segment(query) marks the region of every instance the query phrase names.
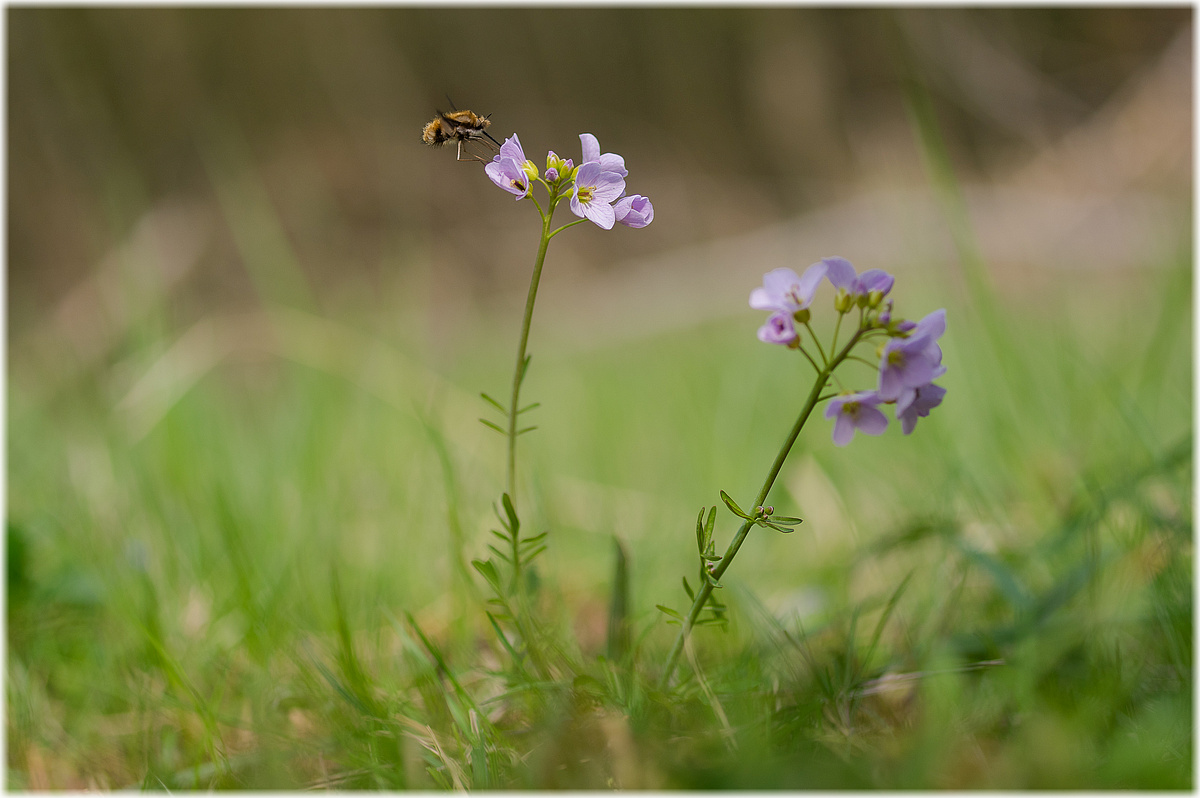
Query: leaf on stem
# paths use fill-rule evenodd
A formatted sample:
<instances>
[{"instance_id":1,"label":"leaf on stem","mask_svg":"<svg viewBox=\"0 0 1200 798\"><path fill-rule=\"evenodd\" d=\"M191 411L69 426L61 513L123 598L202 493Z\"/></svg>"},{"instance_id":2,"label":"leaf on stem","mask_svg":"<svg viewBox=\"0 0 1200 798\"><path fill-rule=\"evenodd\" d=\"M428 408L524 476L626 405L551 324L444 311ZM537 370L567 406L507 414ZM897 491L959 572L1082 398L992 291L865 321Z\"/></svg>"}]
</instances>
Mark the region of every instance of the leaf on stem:
<instances>
[{"instance_id":1,"label":"leaf on stem","mask_svg":"<svg viewBox=\"0 0 1200 798\"><path fill-rule=\"evenodd\" d=\"M684 620L683 616L675 610L657 603L656 608L668 616L681 622Z\"/></svg>"},{"instance_id":2,"label":"leaf on stem","mask_svg":"<svg viewBox=\"0 0 1200 798\"><path fill-rule=\"evenodd\" d=\"M518 378L517 380L518 384L522 384L527 372L532 355L528 353L521 365Z\"/></svg>"},{"instance_id":3,"label":"leaf on stem","mask_svg":"<svg viewBox=\"0 0 1200 798\"><path fill-rule=\"evenodd\" d=\"M549 531L530 537L526 538L520 541L520 546L530 546L542 540L547 537Z\"/></svg>"},{"instance_id":4,"label":"leaf on stem","mask_svg":"<svg viewBox=\"0 0 1200 798\"><path fill-rule=\"evenodd\" d=\"M493 563L490 560L486 561L477 559L472 561L472 564L494 590L500 593L500 577Z\"/></svg>"},{"instance_id":5,"label":"leaf on stem","mask_svg":"<svg viewBox=\"0 0 1200 798\"><path fill-rule=\"evenodd\" d=\"M500 550L493 544L488 544L487 547L498 557L502 560L510 563L512 562L511 558Z\"/></svg>"},{"instance_id":6,"label":"leaf on stem","mask_svg":"<svg viewBox=\"0 0 1200 798\"><path fill-rule=\"evenodd\" d=\"M803 522L803 519L796 517L773 515L769 517L771 522L789 526L794 526Z\"/></svg>"},{"instance_id":7,"label":"leaf on stem","mask_svg":"<svg viewBox=\"0 0 1200 798\"><path fill-rule=\"evenodd\" d=\"M477 419L486 426L502 434L507 434L506 431L496 424L483 418Z\"/></svg>"},{"instance_id":8,"label":"leaf on stem","mask_svg":"<svg viewBox=\"0 0 1200 798\"><path fill-rule=\"evenodd\" d=\"M527 427L517 431L516 435L520 435L537 429L536 425Z\"/></svg>"},{"instance_id":9,"label":"leaf on stem","mask_svg":"<svg viewBox=\"0 0 1200 798\"><path fill-rule=\"evenodd\" d=\"M695 595L686 577L682 577L682 581L683 587L690 600L695 600Z\"/></svg>"},{"instance_id":10,"label":"leaf on stem","mask_svg":"<svg viewBox=\"0 0 1200 798\"><path fill-rule=\"evenodd\" d=\"M515 662L520 663L524 658L517 653L501 629L495 617L491 612L486 612L487 617L503 646Z\"/></svg>"},{"instance_id":11,"label":"leaf on stem","mask_svg":"<svg viewBox=\"0 0 1200 798\"><path fill-rule=\"evenodd\" d=\"M752 520L751 516L747 515L725 491L721 490L720 495L723 501L732 513L746 520Z\"/></svg>"},{"instance_id":12,"label":"leaf on stem","mask_svg":"<svg viewBox=\"0 0 1200 798\"><path fill-rule=\"evenodd\" d=\"M782 526L764 519L759 519L757 522L759 526L769 527L783 533L790 533L795 530L791 528Z\"/></svg>"},{"instance_id":13,"label":"leaf on stem","mask_svg":"<svg viewBox=\"0 0 1200 798\"><path fill-rule=\"evenodd\" d=\"M507 516L509 522L507 526L512 532L515 537L519 530L520 524L518 517L509 495L506 492L502 494L502 505Z\"/></svg>"},{"instance_id":14,"label":"leaf on stem","mask_svg":"<svg viewBox=\"0 0 1200 798\"><path fill-rule=\"evenodd\" d=\"M503 414L507 415L508 411L504 406L495 399L486 393L482 392L481 391L480 396L503 413Z\"/></svg>"},{"instance_id":15,"label":"leaf on stem","mask_svg":"<svg viewBox=\"0 0 1200 798\"><path fill-rule=\"evenodd\" d=\"M527 406L518 410L518 415L526 412L540 406L541 402L534 402Z\"/></svg>"}]
</instances>

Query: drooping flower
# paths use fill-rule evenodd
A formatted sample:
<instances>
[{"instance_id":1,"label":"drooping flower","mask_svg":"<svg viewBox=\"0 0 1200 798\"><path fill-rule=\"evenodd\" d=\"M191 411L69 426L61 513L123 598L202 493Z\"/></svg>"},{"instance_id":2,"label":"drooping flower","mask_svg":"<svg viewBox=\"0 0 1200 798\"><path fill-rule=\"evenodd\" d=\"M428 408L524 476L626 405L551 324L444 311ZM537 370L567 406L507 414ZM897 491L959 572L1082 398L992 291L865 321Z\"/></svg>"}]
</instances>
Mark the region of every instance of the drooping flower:
<instances>
[{"instance_id":1,"label":"drooping flower","mask_svg":"<svg viewBox=\"0 0 1200 798\"><path fill-rule=\"evenodd\" d=\"M593 134L585 133L580 135L583 158L581 164L590 162L599 163L602 168L608 171L617 173L622 178L628 177L628 172L625 168L623 157L614 153L601 153L598 140Z\"/></svg>"},{"instance_id":2,"label":"drooping flower","mask_svg":"<svg viewBox=\"0 0 1200 798\"><path fill-rule=\"evenodd\" d=\"M485 173L497 186L515 195L518 201L528 195L533 179L538 176L537 167L525 157L517 135L515 134L503 143L498 154L485 167Z\"/></svg>"},{"instance_id":3,"label":"drooping flower","mask_svg":"<svg viewBox=\"0 0 1200 798\"><path fill-rule=\"evenodd\" d=\"M766 343L789 345L798 339L798 335L794 327L792 314L782 311L775 311L759 329L757 333L758 339Z\"/></svg>"},{"instance_id":4,"label":"drooping flower","mask_svg":"<svg viewBox=\"0 0 1200 798\"><path fill-rule=\"evenodd\" d=\"M833 397L825 413L825 418L835 418L833 433L833 442L838 446L846 446L853 438L856 430L869 435L880 435L886 430L888 423L887 417L877 408L884 400L874 391L865 391Z\"/></svg>"},{"instance_id":5,"label":"drooping flower","mask_svg":"<svg viewBox=\"0 0 1200 798\"><path fill-rule=\"evenodd\" d=\"M930 411L941 403L946 392L944 388L932 383L915 388L911 396L903 406L898 400L896 407L896 417L901 422L902 430L905 435L911 434L916 425L918 418L928 416Z\"/></svg>"},{"instance_id":6,"label":"drooping flower","mask_svg":"<svg viewBox=\"0 0 1200 798\"><path fill-rule=\"evenodd\" d=\"M892 338L884 348L881 359L878 391L885 401L897 401L905 406L913 400L912 391L930 383L947 370L941 365L942 353L937 341L945 331L945 309L938 309L918 322L907 338Z\"/></svg>"},{"instance_id":7,"label":"drooping flower","mask_svg":"<svg viewBox=\"0 0 1200 798\"><path fill-rule=\"evenodd\" d=\"M643 228L652 222L654 213L653 206L649 199L641 195L632 195L619 198L613 206L616 221L631 228Z\"/></svg>"},{"instance_id":8,"label":"drooping flower","mask_svg":"<svg viewBox=\"0 0 1200 798\"><path fill-rule=\"evenodd\" d=\"M624 177L615 172L604 169L598 161L589 161L580 165L575 175L575 189L570 201L571 210L577 216L589 219L602 228L607 230L614 226L616 218L612 203L623 193L625 186Z\"/></svg>"},{"instance_id":9,"label":"drooping flower","mask_svg":"<svg viewBox=\"0 0 1200 798\"><path fill-rule=\"evenodd\" d=\"M753 290L750 296L749 303L752 308L760 310L780 311L791 314L808 307L821 280L825 275L827 267L822 261L809 266L802 276L798 276L792 269L784 267L775 269L764 275L763 286Z\"/></svg>"}]
</instances>

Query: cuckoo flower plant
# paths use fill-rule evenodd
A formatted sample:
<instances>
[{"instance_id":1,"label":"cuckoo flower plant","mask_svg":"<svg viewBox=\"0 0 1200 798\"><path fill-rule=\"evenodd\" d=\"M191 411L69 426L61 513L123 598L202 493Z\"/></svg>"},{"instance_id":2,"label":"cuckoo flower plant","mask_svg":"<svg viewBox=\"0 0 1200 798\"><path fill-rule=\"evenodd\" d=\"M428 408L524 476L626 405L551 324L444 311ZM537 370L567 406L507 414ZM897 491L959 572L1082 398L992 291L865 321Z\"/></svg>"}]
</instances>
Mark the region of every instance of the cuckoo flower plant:
<instances>
[{"instance_id":1,"label":"cuckoo flower plant","mask_svg":"<svg viewBox=\"0 0 1200 798\"><path fill-rule=\"evenodd\" d=\"M699 565L697 589L683 581L692 605L686 614L660 607L681 626L659 684L668 687L687 638L695 625L724 622L724 609L713 593L753 527L790 533L802 519L777 515L764 503L795 441L819 402L828 402L824 417L833 421L832 442L840 447L850 444L857 432L875 436L884 434L890 422L883 409L891 405L904 434L912 434L917 421L943 402L946 390L932 381L945 373L939 340L946 330L945 310L937 310L915 323L895 316L890 295L896 279L878 268L859 273L847 259L829 256L809 266L801 275L784 266L765 273L762 285L751 292L749 304L754 309L772 312L757 333L759 340L798 352L816 374L812 386L754 501L745 510L722 490L721 500L742 522L722 556L716 553L714 535L716 508L702 508L696 526ZM833 333L826 347L811 326L814 315L831 313L835 316ZM816 302L818 288L827 279L835 293L827 306ZM866 376L844 377L841 368L850 363L866 367ZM807 334L802 339L797 327L803 327ZM846 385L853 378L858 387Z\"/></svg>"},{"instance_id":2,"label":"cuckoo flower plant","mask_svg":"<svg viewBox=\"0 0 1200 798\"><path fill-rule=\"evenodd\" d=\"M534 305L550 239L587 220L608 231L618 223L637 229L651 224L655 212L649 199L641 195L626 195L626 178L629 174L621 155L601 152L598 140L590 133L581 134L582 158L578 166L570 159L564 159L551 150L547 153L544 171L528 157L516 133L501 143L493 159L484 165L484 174L500 189L514 196L517 201L528 200L540 216L540 237L525 305L510 392L506 403L484 393L483 398L504 417L498 421L481 418L481 422L505 436L507 448L505 489L497 506L497 515L505 531L496 533L507 545L507 552L491 547L495 557L473 563L504 605L507 618L520 627L522 615L507 603L515 597L520 604L522 593L522 568L544 549L543 536L522 537L518 509L516 456L518 436L536 428L520 424L537 403L522 407L520 391L531 359L527 351ZM564 200L578 219L556 227L553 223L554 212ZM529 639L528 629L517 629L518 638ZM540 201L536 189L540 186L546 192ZM503 568L509 569L507 580L500 575Z\"/></svg>"}]
</instances>

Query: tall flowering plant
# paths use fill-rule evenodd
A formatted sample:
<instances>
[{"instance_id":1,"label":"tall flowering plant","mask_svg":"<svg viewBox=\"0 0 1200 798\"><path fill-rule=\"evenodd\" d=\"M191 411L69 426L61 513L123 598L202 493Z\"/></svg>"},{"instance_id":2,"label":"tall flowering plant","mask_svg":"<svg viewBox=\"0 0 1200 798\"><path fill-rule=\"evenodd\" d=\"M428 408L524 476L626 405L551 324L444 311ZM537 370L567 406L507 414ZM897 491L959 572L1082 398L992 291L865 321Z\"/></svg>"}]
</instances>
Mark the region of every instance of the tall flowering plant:
<instances>
[{"instance_id":1,"label":"tall flowering plant","mask_svg":"<svg viewBox=\"0 0 1200 798\"><path fill-rule=\"evenodd\" d=\"M724 622L724 606L712 595L749 533L755 526L788 533L803 519L778 515L764 502L803 427L818 404L826 400L825 418L832 420L832 439L837 446L847 446L857 433L882 435L890 424L884 409L890 406L905 435L912 433L918 420L942 403L946 390L933 382L946 371L938 341L946 329L945 309L936 310L917 322L894 317L890 294L895 278L881 270L871 269L859 274L848 260L831 256L809 266L801 276L788 268L778 268L764 275L763 285L750 292L750 307L772 313L756 333L759 340L798 352L816 372L814 384L748 512L723 491L719 492L725 506L743 522L723 555L717 555L713 536L717 507L702 508L695 524L699 561L699 581L696 590L684 578L684 587L692 603L686 616L663 606L658 607L681 626L661 677L662 687L669 685L682 650L694 625ZM835 290L831 309L837 314L833 337L826 348L811 327L812 305L819 286L827 279ZM858 388L845 386L836 370L851 359L868 365L874 371L874 387ZM848 321L847 339L840 339Z\"/></svg>"},{"instance_id":2,"label":"tall flowering plant","mask_svg":"<svg viewBox=\"0 0 1200 798\"><path fill-rule=\"evenodd\" d=\"M597 138L589 133L580 134L581 158L579 165L549 150L544 170L527 157L516 133L505 140L492 160L483 167L486 175L497 187L513 195L519 201L528 199L541 218L541 234L525 306L512 380L507 405L483 392L482 397L504 416L502 424L481 418L483 423L507 437L506 486L497 515L505 532L494 532L503 542L505 551L492 545L494 557L472 563L502 599L519 593L522 568L544 549L544 534L522 538L516 506L516 453L518 437L536 427L520 425L520 416L538 405L520 405L520 390L530 362L527 346L538 287L550 240L570 227L589 221L608 231L618 224L632 228L644 228L653 221L654 209L648 197L626 193L628 171L621 155L601 152ZM555 211L564 200L577 219L557 227L552 224ZM506 582L500 577L498 560L507 565L511 578ZM519 614L505 606L509 618L520 624ZM533 190L539 186L545 191L546 197L540 202ZM528 630L521 630L522 635L528 638Z\"/></svg>"}]
</instances>

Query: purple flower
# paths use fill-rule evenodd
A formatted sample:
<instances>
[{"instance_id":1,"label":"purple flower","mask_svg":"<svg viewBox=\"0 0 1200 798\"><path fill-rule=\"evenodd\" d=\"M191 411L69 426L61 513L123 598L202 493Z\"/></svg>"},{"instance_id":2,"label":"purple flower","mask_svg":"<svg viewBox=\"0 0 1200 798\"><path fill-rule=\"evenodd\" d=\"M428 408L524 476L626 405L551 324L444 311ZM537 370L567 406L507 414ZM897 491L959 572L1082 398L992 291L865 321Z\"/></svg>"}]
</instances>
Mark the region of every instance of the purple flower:
<instances>
[{"instance_id":1,"label":"purple flower","mask_svg":"<svg viewBox=\"0 0 1200 798\"><path fill-rule=\"evenodd\" d=\"M529 194L532 177L536 175L537 169L525 156L517 135L506 139L499 152L485 167L485 173L495 184L504 190L515 195L518 201Z\"/></svg>"},{"instance_id":2,"label":"purple flower","mask_svg":"<svg viewBox=\"0 0 1200 798\"><path fill-rule=\"evenodd\" d=\"M652 223L654 212L653 207L649 199L641 195L633 195L619 198L613 207L616 221L632 228L642 228Z\"/></svg>"},{"instance_id":3,"label":"purple flower","mask_svg":"<svg viewBox=\"0 0 1200 798\"><path fill-rule=\"evenodd\" d=\"M852 297L869 296L875 292L880 299L890 291L894 283L894 277L879 269L870 269L859 275L851 263L846 259L834 256L822 259L828 268L827 275L831 283L836 287L844 290Z\"/></svg>"},{"instance_id":4,"label":"purple flower","mask_svg":"<svg viewBox=\"0 0 1200 798\"><path fill-rule=\"evenodd\" d=\"M797 276L795 272L788 268L777 268L764 275L763 286L755 289L751 293L749 303L752 308L762 310L780 311L791 314L808 307L827 268L823 261L811 265L802 276Z\"/></svg>"},{"instance_id":5,"label":"purple flower","mask_svg":"<svg viewBox=\"0 0 1200 798\"><path fill-rule=\"evenodd\" d=\"M942 351L936 340L945 332L945 310L941 309L930 314L916 324L907 338L894 338L888 342L883 351L880 366L879 394L886 401L897 401L900 406L906 407L913 399L912 391L926 385L946 371L945 367L941 365Z\"/></svg>"},{"instance_id":6,"label":"purple flower","mask_svg":"<svg viewBox=\"0 0 1200 798\"><path fill-rule=\"evenodd\" d=\"M576 216L588 218L603 229L611 229L616 222L615 212L611 204L623 193L625 186L624 178L615 172L604 169L599 162L590 161L580 165L576 173L575 182L575 190L570 201L571 210Z\"/></svg>"},{"instance_id":7,"label":"purple flower","mask_svg":"<svg viewBox=\"0 0 1200 798\"><path fill-rule=\"evenodd\" d=\"M767 320L757 332L758 339L766 343L789 345L798 339L798 335L794 328L792 314L782 311L776 311Z\"/></svg>"},{"instance_id":8,"label":"purple flower","mask_svg":"<svg viewBox=\"0 0 1200 798\"><path fill-rule=\"evenodd\" d=\"M835 397L831 400L825 414L826 418L836 418L833 431L833 442L838 446L845 446L852 440L856 430L871 435L880 435L885 431L888 424L887 417L876 407L884 401L875 391L864 391Z\"/></svg>"},{"instance_id":9,"label":"purple flower","mask_svg":"<svg viewBox=\"0 0 1200 798\"><path fill-rule=\"evenodd\" d=\"M902 405L898 400L896 407L896 417L901 422L902 430L905 435L911 434L919 417L927 417L932 409L940 405L947 390L940 386L931 383L915 388L910 399Z\"/></svg>"},{"instance_id":10,"label":"purple flower","mask_svg":"<svg viewBox=\"0 0 1200 798\"><path fill-rule=\"evenodd\" d=\"M580 134L583 158L581 164L590 162L599 163L604 170L617 173L621 178L627 177L629 172L625 169L623 157L613 153L601 153L598 139L591 133Z\"/></svg>"}]
</instances>

